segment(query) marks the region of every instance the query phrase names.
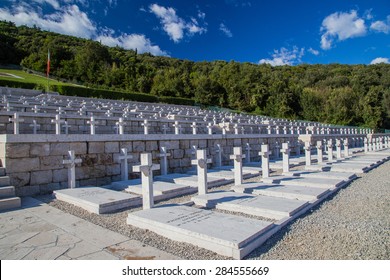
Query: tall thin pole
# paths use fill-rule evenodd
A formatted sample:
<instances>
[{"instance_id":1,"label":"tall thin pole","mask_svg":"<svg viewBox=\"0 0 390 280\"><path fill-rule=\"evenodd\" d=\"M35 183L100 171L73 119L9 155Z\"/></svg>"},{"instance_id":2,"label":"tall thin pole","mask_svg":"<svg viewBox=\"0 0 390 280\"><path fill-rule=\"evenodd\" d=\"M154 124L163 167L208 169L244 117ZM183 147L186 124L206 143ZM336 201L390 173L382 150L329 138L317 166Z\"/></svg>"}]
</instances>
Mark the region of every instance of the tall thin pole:
<instances>
[{"instance_id":1,"label":"tall thin pole","mask_svg":"<svg viewBox=\"0 0 390 280\"><path fill-rule=\"evenodd\" d=\"M49 93L49 81L50 65L50 49L48 49L47 65L47 93Z\"/></svg>"}]
</instances>

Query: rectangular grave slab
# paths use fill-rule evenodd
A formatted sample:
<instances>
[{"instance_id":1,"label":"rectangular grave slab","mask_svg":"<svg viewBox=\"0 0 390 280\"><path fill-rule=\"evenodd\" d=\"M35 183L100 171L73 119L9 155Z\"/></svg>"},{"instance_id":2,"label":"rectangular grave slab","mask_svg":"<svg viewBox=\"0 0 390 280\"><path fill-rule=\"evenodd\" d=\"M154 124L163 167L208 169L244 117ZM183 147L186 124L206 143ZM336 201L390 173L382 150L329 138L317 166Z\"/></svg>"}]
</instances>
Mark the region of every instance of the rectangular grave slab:
<instances>
[{"instance_id":1,"label":"rectangular grave slab","mask_svg":"<svg viewBox=\"0 0 390 280\"><path fill-rule=\"evenodd\" d=\"M260 195L276 197L291 199L295 199L305 201L309 201L311 202L319 199L331 191L328 189L316 188L300 186L282 185L273 184L253 183L245 183L245 184L231 188L236 192L248 193L256 195Z\"/></svg>"},{"instance_id":2,"label":"rectangular grave slab","mask_svg":"<svg viewBox=\"0 0 390 280\"><path fill-rule=\"evenodd\" d=\"M54 192L55 195L58 200L64 201L82 208L90 212L98 214L108 213L117 211L121 209L141 205L142 201L139 196L115 191L103 188L97 187L85 187L81 188L58 190Z\"/></svg>"},{"instance_id":3,"label":"rectangular grave slab","mask_svg":"<svg viewBox=\"0 0 390 280\"><path fill-rule=\"evenodd\" d=\"M171 174L156 176L154 178L159 181L170 182L183 185L187 185L191 187L198 187L198 177L195 175L191 175L175 173L171 173ZM228 184L232 182L234 180L227 180L223 178L219 177L217 177L207 176L208 186L210 188Z\"/></svg>"},{"instance_id":4,"label":"rectangular grave slab","mask_svg":"<svg viewBox=\"0 0 390 280\"><path fill-rule=\"evenodd\" d=\"M212 169L208 169L207 171L208 177L209 179L209 176L215 177L219 177L224 178L228 180L234 180L234 172L230 170L224 170ZM252 174L244 173L243 173L243 178L249 178L254 176ZM197 175L197 171L194 170L192 171L187 172L187 174L192 175Z\"/></svg>"},{"instance_id":5,"label":"rectangular grave slab","mask_svg":"<svg viewBox=\"0 0 390 280\"><path fill-rule=\"evenodd\" d=\"M353 163L339 163L337 164L332 164L330 171L341 172L346 172L361 173L365 173L372 169L372 168L365 165Z\"/></svg>"},{"instance_id":6,"label":"rectangular grave slab","mask_svg":"<svg viewBox=\"0 0 390 280\"><path fill-rule=\"evenodd\" d=\"M222 191L220 192L215 192L203 195L196 196L191 199L196 205L211 208L215 208L223 210L241 213L278 220L292 216L310 203L303 201L267 196L260 196L231 192Z\"/></svg>"},{"instance_id":7,"label":"rectangular grave slab","mask_svg":"<svg viewBox=\"0 0 390 280\"><path fill-rule=\"evenodd\" d=\"M222 255L237 259L241 259L262 244L269 237L266 233L274 227L274 223L265 221L230 215L215 212L181 205L165 205L163 206L141 211L129 213L126 223L143 229L147 229L175 241L184 242L210 250Z\"/></svg>"},{"instance_id":8,"label":"rectangular grave slab","mask_svg":"<svg viewBox=\"0 0 390 280\"><path fill-rule=\"evenodd\" d=\"M293 171L295 172L291 172L296 176L299 176L305 178L321 178L338 179L346 181L352 180L357 178L357 176L355 173L341 172L328 171L322 172L301 171L300 171Z\"/></svg>"},{"instance_id":9,"label":"rectangular grave slab","mask_svg":"<svg viewBox=\"0 0 390 280\"><path fill-rule=\"evenodd\" d=\"M197 192L197 188L168 182L154 181L153 184L153 192L155 201L172 198L183 195L195 193ZM116 190L122 190L142 196L142 185L139 179L123 181L112 183L112 188Z\"/></svg>"},{"instance_id":10,"label":"rectangular grave slab","mask_svg":"<svg viewBox=\"0 0 390 280\"><path fill-rule=\"evenodd\" d=\"M282 185L295 185L307 187L320 188L332 189L340 187L346 184L345 180L340 179L324 178L308 178L296 176L289 177L279 176L274 176L269 178L273 178L271 183L276 183Z\"/></svg>"}]
</instances>

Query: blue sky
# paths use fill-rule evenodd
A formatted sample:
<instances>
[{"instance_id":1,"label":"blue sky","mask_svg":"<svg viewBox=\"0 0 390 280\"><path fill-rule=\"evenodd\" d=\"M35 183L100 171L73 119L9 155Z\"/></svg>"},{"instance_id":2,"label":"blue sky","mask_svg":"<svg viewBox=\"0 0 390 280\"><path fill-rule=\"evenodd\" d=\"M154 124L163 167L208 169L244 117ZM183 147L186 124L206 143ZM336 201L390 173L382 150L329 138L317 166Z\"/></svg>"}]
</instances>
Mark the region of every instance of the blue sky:
<instances>
[{"instance_id":1,"label":"blue sky","mask_svg":"<svg viewBox=\"0 0 390 280\"><path fill-rule=\"evenodd\" d=\"M18 25L38 26L42 29L96 40L110 46L118 45L127 49L137 49L140 53L149 52L153 54L197 61L230 60L254 63L268 63L272 65L295 65L303 63L316 64L340 63L345 64L368 64L381 62L390 63L390 0L376 0L370 1L354 0L291 1L219 0L208 1L122 0L0 0L0 19L14 22Z\"/></svg>"}]
</instances>

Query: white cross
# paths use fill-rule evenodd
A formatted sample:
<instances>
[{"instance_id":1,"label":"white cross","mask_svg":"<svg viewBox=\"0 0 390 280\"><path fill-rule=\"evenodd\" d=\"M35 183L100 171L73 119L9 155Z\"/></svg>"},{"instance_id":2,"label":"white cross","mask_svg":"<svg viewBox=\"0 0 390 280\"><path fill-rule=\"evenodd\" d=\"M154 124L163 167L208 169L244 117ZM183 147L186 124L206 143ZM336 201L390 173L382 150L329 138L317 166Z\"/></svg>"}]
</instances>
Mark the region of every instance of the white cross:
<instances>
[{"instance_id":1,"label":"white cross","mask_svg":"<svg viewBox=\"0 0 390 280\"><path fill-rule=\"evenodd\" d=\"M7 112L11 111L12 107L10 107L10 103L8 102L7 102L5 107L4 105L4 110L5 108Z\"/></svg>"},{"instance_id":2,"label":"white cross","mask_svg":"<svg viewBox=\"0 0 390 280\"><path fill-rule=\"evenodd\" d=\"M317 154L317 159L318 163L322 163L323 161L323 148L322 141L320 140L316 142Z\"/></svg>"},{"instance_id":3,"label":"white cross","mask_svg":"<svg viewBox=\"0 0 390 280\"><path fill-rule=\"evenodd\" d=\"M166 124L163 124L162 127L163 134L166 134L167 133L167 129L168 131L169 129Z\"/></svg>"},{"instance_id":4,"label":"white cross","mask_svg":"<svg viewBox=\"0 0 390 280\"><path fill-rule=\"evenodd\" d=\"M117 127L118 125L119 133L120 135L124 134L124 126L128 123L124 122L124 121L122 117L120 117L118 121L119 122L116 122Z\"/></svg>"},{"instance_id":5,"label":"white cross","mask_svg":"<svg viewBox=\"0 0 390 280\"><path fill-rule=\"evenodd\" d=\"M212 135L213 132L212 131L213 126L212 123L208 123L207 127L208 131L208 134L211 135Z\"/></svg>"},{"instance_id":6,"label":"white cross","mask_svg":"<svg viewBox=\"0 0 390 280\"><path fill-rule=\"evenodd\" d=\"M222 129L222 134L225 135L227 130L229 127L229 126L224 120L221 124L220 122L220 126Z\"/></svg>"},{"instance_id":7,"label":"white cross","mask_svg":"<svg viewBox=\"0 0 390 280\"><path fill-rule=\"evenodd\" d=\"M261 152L259 152L259 154L262 158L262 177L264 178L269 177L269 155L272 153L269 151L269 147L268 144L265 144L261 145Z\"/></svg>"},{"instance_id":8,"label":"white cross","mask_svg":"<svg viewBox=\"0 0 390 280\"><path fill-rule=\"evenodd\" d=\"M56 129L56 135L60 135L61 133L61 124L64 123L64 122L65 121L60 119L60 115L56 115L55 119L53 120L52 118L51 122L54 123L55 123Z\"/></svg>"},{"instance_id":9,"label":"white cross","mask_svg":"<svg viewBox=\"0 0 390 280\"><path fill-rule=\"evenodd\" d=\"M304 145L305 153L306 166L311 166L311 145L310 141L306 142L305 143L305 147Z\"/></svg>"},{"instance_id":10,"label":"white cross","mask_svg":"<svg viewBox=\"0 0 390 280\"><path fill-rule=\"evenodd\" d=\"M19 117L19 113L17 112L15 112L13 116L13 117L9 118L9 121L14 123L14 134L19 134L19 124L22 122L24 122L24 119L20 119Z\"/></svg>"},{"instance_id":11,"label":"white cross","mask_svg":"<svg viewBox=\"0 0 390 280\"><path fill-rule=\"evenodd\" d=\"M246 163L250 163L250 154L251 148L249 143L246 143L245 146L246 154L246 158L245 156L246 160Z\"/></svg>"},{"instance_id":12,"label":"white cross","mask_svg":"<svg viewBox=\"0 0 390 280\"><path fill-rule=\"evenodd\" d=\"M217 156L216 163L216 167L221 167L222 165L222 148L220 144L216 144L217 148L216 149Z\"/></svg>"},{"instance_id":13,"label":"white cross","mask_svg":"<svg viewBox=\"0 0 390 280\"><path fill-rule=\"evenodd\" d=\"M175 132L176 136L178 134L180 134L181 129L181 125L177 122L179 121L175 121L175 124L174 122L173 127L175 128Z\"/></svg>"},{"instance_id":14,"label":"white cross","mask_svg":"<svg viewBox=\"0 0 390 280\"><path fill-rule=\"evenodd\" d=\"M112 115L112 114L111 110L109 110L104 114L108 117L111 117Z\"/></svg>"},{"instance_id":15,"label":"white cross","mask_svg":"<svg viewBox=\"0 0 390 280\"><path fill-rule=\"evenodd\" d=\"M72 149L71 151L68 151L69 159L65 160L63 160L63 164L66 165L68 165L68 188L75 188L76 186L76 180L75 169L75 165L82 162L82 160L80 159L76 159L75 157L75 153Z\"/></svg>"},{"instance_id":16,"label":"white cross","mask_svg":"<svg viewBox=\"0 0 390 280\"><path fill-rule=\"evenodd\" d=\"M32 107L32 111L36 114L39 113L40 110L38 106L37 105L34 105L33 109Z\"/></svg>"},{"instance_id":17,"label":"white cross","mask_svg":"<svg viewBox=\"0 0 390 280\"><path fill-rule=\"evenodd\" d=\"M69 125L67 120L65 120L64 123L63 127L65 130L65 134L68 135L69 133L69 128L72 126Z\"/></svg>"},{"instance_id":18,"label":"white cross","mask_svg":"<svg viewBox=\"0 0 390 280\"><path fill-rule=\"evenodd\" d=\"M197 165L198 186L198 194L200 195L205 194L208 192L207 179L207 163L211 163L211 159L206 159L206 150L197 150L196 155L197 153L197 159L191 161L192 165Z\"/></svg>"},{"instance_id":19,"label":"white cross","mask_svg":"<svg viewBox=\"0 0 390 280\"><path fill-rule=\"evenodd\" d=\"M282 149L280 151L283 155L283 173L288 173L289 171L289 162L290 152L289 143L282 143Z\"/></svg>"},{"instance_id":20,"label":"white cross","mask_svg":"<svg viewBox=\"0 0 390 280\"><path fill-rule=\"evenodd\" d=\"M328 161L331 162L333 161L333 140L331 139L329 139L327 144L328 150L327 155L328 157Z\"/></svg>"},{"instance_id":21,"label":"white cross","mask_svg":"<svg viewBox=\"0 0 390 280\"><path fill-rule=\"evenodd\" d=\"M236 135L239 134L239 129L238 124L235 124L234 127L234 132Z\"/></svg>"},{"instance_id":22,"label":"white cross","mask_svg":"<svg viewBox=\"0 0 390 280\"><path fill-rule=\"evenodd\" d=\"M341 149L341 141L340 139L336 139L336 155L337 159L341 159L342 158Z\"/></svg>"},{"instance_id":23,"label":"white cross","mask_svg":"<svg viewBox=\"0 0 390 280\"><path fill-rule=\"evenodd\" d=\"M246 156L242 154L242 148L240 147L234 147L233 155L229 156L231 157L229 158L234 160L234 174L235 186L241 185L243 182L243 173L242 169L243 165L242 161L245 157Z\"/></svg>"},{"instance_id":24,"label":"white cross","mask_svg":"<svg viewBox=\"0 0 390 280\"><path fill-rule=\"evenodd\" d=\"M156 170L160 169L160 165L158 164L153 164L152 161L152 155L149 153L142 153L141 156L141 165L135 166L133 166L133 172L140 172L141 174L142 189L143 205L143 209L150 209L154 207L153 184L153 171Z\"/></svg>"},{"instance_id":25,"label":"white cross","mask_svg":"<svg viewBox=\"0 0 390 280\"><path fill-rule=\"evenodd\" d=\"M60 115L64 113L64 109L63 111L62 107L57 107L59 108L55 111L58 112L59 116Z\"/></svg>"},{"instance_id":26,"label":"white cross","mask_svg":"<svg viewBox=\"0 0 390 280\"><path fill-rule=\"evenodd\" d=\"M87 124L90 124L90 133L91 135L95 135L95 128L96 130L95 126L98 124L99 124L95 119L94 115L93 117L92 115L89 121L87 121Z\"/></svg>"},{"instance_id":27,"label":"white cross","mask_svg":"<svg viewBox=\"0 0 390 280\"><path fill-rule=\"evenodd\" d=\"M127 148L122 148L121 151L121 155L117 158L120 160L121 164L121 179L124 181L128 180L128 170L129 172L128 165L128 160L133 158L133 156L128 154L128 152Z\"/></svg>"},{"instance_id":28,"label":"white cross","mask_svg":"<svg viewBox=\"0 0 390 280\"><path fill-rule=\"evenodd\" d=\"M168 171L168 164L167 157L172 155L170 154L172 153L168 153L166 147L161 147L160 150L161 154L160 152L159 157L161 157L162 158L160 162L161 168L161 175L167 175Z\"/></svg>"},{"instance_id":29,"label":"white cross","mask_svg":"<svg viewBox=\"0 0 390 280\"><path fill-rule=\"evenodd\" d=\"M147 135L149 134L149 129L150 125L147 119L145 119L141 125L144 127L144 134Z\"/></svg>"},{"instance_id":30,"label":"white cross","mask_svg":"<svg viewBox=\"0 0 390 280\"><path fill-rule=\"evenodd\" d=\"M271 126L267 126L267 133L270 134L272 133L272 127Z\"/></svg>"},{"instance_id":31,"label":"white cross","mask_svg":"<svg viewBox=\"0 0 390 280\"><path fill-rule=\"evenodd\" d=\"M32 124L30 124L30 127L34 128L33 129L33 134L37 134L37 130L40 126L40 124L38 124L36 120L35 121L34 119Z\"/></svg>"},{"instance_id":32,"label":"white cross","mask_svg":"<svg viewBox=\"0 0 390 280\"><path fill-rule=\"evenodd\" d=\"M197 126L196 122L192 122L191 129L192 127L192 134L196 135L197 133Z\"/></svg>"}]
</instances>

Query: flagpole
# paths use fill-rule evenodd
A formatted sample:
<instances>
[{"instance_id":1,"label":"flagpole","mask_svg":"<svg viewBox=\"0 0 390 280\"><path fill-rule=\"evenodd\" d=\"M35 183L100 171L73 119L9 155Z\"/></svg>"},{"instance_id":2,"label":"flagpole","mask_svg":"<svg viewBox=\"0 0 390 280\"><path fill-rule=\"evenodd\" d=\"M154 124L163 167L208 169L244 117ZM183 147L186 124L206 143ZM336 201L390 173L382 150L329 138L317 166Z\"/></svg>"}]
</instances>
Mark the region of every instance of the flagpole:
<instances>
[{"instance_id":1,"label":"flagpole","mask_svg":"<svg viewBox=\"0 0 390 280\"><path fill-rule=\"evenodd\" d=\"M47 93L49 93L49 80L50 64L50 49L48 49L48 53L47 64Z\"/></svg>"}]
</instances>

